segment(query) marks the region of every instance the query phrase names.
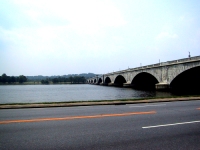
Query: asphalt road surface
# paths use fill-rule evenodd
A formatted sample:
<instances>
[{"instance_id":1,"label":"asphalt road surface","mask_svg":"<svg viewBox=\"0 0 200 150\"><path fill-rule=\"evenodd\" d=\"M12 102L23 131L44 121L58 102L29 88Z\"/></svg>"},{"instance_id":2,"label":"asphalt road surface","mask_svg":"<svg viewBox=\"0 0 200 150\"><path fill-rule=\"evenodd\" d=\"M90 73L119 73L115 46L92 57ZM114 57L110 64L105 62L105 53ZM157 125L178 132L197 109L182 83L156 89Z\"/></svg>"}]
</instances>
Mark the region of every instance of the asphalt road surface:
<instances>
[{"instance_id":1,"label":"asphalt road surface","mask_svg":"<svg viewBox=\"0 0 200 150\"><path fill-rule=\"evenodd\" d=\"M47 108L15 109L0 110L0 150L26 149L88 149L86 150L93 149L130 149L167 150L165 149L176 150L195 150L200 149L200 101L196 100L196 101L175 102L125 105L120 105L80 107L69 107Z\"/></svg>"}]
</instances>

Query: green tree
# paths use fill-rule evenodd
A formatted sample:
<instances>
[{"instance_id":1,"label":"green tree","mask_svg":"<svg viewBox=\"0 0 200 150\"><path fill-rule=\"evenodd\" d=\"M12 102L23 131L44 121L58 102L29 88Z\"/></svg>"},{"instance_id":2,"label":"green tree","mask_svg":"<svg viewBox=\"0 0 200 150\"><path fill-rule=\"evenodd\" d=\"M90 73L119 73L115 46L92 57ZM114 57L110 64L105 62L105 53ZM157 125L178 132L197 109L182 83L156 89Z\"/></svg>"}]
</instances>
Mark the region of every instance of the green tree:
<instances>
[{"instance_id":1,"label":"green tree","mask_svg":"<svg viewBox=\"0 0 200 150\"><path fill-rule=\"evenodd\" d=\"M24 75L20 75L19 78L18 82L21 83L28 81L27 80L27 79Z\"/></svg>"},{"instance_id":2,"label":"green tree","mask_svg":"<svg viewBox=\"0 0 200 150\"><path fill-rule=\"evenodd\" d=\"M70 75L69 80L72 84L73 82L73 77L71 76Z\"/></svg>"},{"instance_id":3,"label":"green tree","mask_svg":"<svg viewBox=\"0 0 200 150\"><path fill-rule=\"evenodd\" d=\"M11 83L11 77L9 76L7 76L7 79L6 79L8 83Z\"/></svg>"},{"instance_id":4,"label":"green tree","mask_svg":"<svg viewBox=\"0 0 200 150\"><path fill-rule=\"evenodd\" d=\"M49 84L49 82L46 78L46 80L41 80L41 83L44 84Z\"/></svg>"},{"instance_id":5,"label":"green tree","mask_svg":"<svg viewBox=\"0 0 200 150\"><path fill-rule=\"evenodd\" d=\"M1 79L3 83L6 83L7 81L7 76L4 72L4 75L3 73Z\"/></svg>"},{"instance_id":6,"label":"green tree","mask_svg":"<svg viewBox=\"0 0 200 150\"><path fill-rule=\"evenodd\" d=\"M80 77L80 82L85 83L86 81L85 77L83 76Z\"/></svg>"},{"instance_id":7,"label":"green tree","mask_svg":"<svg viewBox=\"0 0 200 150\"><path fill-rule=\"evenodd\" d=\"M52 81L54 84L59 82L58 78L53 78Z\"/></svg>"},{"instance_id":8,"label":"green tree","mask_svg":"<svg viewBox=\"0 0 200 150\"><path fill-rule=\"evenodd\" d=\"M12 83L16 82L16 78L13 76L12 75L10 81L11 79L11 83Z\"/></svg>"}]
</instances>

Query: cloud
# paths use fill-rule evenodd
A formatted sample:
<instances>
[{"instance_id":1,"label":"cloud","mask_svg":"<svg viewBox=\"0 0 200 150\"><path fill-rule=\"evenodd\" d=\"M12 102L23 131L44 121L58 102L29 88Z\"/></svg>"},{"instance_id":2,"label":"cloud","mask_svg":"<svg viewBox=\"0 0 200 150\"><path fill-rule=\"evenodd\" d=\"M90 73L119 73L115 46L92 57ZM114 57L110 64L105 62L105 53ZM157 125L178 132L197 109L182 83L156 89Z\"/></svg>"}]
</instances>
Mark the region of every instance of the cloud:
<instances>
[{"instance_id":1,"label":"cloud","mask_svg":"<svg viewBox=\"0 0 200 150\"><path fill-rule=\"evenodd\" d=\"M43 0L38 1L38 0L33 1L27 0L15 0L14 3L24 17L17 21L25 20L23 22L29 21L33 23L29 25L22 25L9 29L0 28L0 39L7 45L11 45L8 51L17 51L22 53L26 53L28 57L33 57L42 58L43 56L52 58L53 57L66 57L71 59L74 58L83 57L80 54L84 53L87 57L91 56L93 57L102 49L106 49L101 45L106 43L104 39L109 36L104 29L111 27L117 28L122 26L126 24L126 22L123 18L122 14L112 2L108 0L96 0L98 1L88 0L83 1L81 0L73 0L75 1L68 0L64 1L60 0L55 1ZM19 22L13 22L13 25L17 24Z\"/></svg>"},{"instance_id":2,"label":"cloud","mask_svg":"<svg viewBox=\"0 0 200 150\"><path fill-rule=\"evenodd\" d=\"M194 16L189 13L185 13L185 14L179 17L178 21L183 23L190 24L195 22L195 20Z\"/></svg>"},{"instance_id":3,"label":"cloud","mask_svg":"<svg viewBox=\"0 0 200 150\"><path fill-rule=\"evenodd\" d=\"M163 2L153 3L146 0L144 2L107 0L10 0L0 1L0 16L1 20L0 29L0 63L3 64L0 70L2 72L13 72L13 65L18 66L22 65L28 68L19 67L15 67L16 70L14 74L21 72L24 74L41 74L47 72L50 74L54 74L56 68L59 75L61 72L72 73L90 71L99 73L111 70L116 70L133 66L138 66L138 64L151 64L153 60L164 59L168 60L172 58L181 57L180 51L183 53L189 49L193 55L199 54L199 32L196 32L199 27L199 7L197 3L187 2L195 7L188 8L188 12L182 5L182 3ZM143 59L143 53L151 55L148 59ZM64 66L65 70L60 68L60 73L57 66ZM195 18L193 22L188 22L191 18ZM34 65L37 70L33 71Z\"/></svg>"},{"instance_id":4,"label":"cloud","mask_svg":"<svg viewBox=\"0 0 200 150\"><path fill-rule=\"evenodd\" d=\"M199 50L200 48L200 28L196 30L196 34L194 34L192 38L191 37L190 42L195 49Z\"/></svg>"},{"instance_id":5,"label":"cloud","mask_svg":"<svg viewBox=\"0 0 200 150\"><path fill-rule=\"evenodd\" d=\"M85 1L79 0L59 0L55 1L47 0L34 1L26 0L18 0L14 2L16 3L15 4L22 8L24 12L24 14L27 14L30 18L35 20L35 22L46 25L50 20L51 24L53 22L55 22L55 18L56 18L56 22L67 22L67 24L71 29L80 34L95 34L101 31L101 28L110 27L119 27L125 25L126 23L120 11L112 2L113 1L105 0L83 0ZM52 22L51 21L51 17L53 21Z\"/></svg>"},{"instance_id":6,"label":"cloud","mask_svg":"<svg viewBox=\"0 0 200 150\"><path fill-rule=\"evenodd\" d=\"M163 32L159 33L156 37L156 40L164 39L168 38L166 39L173 39L178 38L178 35L176 34L172 34L168 32Z\"/></svg>"}]
</instances>

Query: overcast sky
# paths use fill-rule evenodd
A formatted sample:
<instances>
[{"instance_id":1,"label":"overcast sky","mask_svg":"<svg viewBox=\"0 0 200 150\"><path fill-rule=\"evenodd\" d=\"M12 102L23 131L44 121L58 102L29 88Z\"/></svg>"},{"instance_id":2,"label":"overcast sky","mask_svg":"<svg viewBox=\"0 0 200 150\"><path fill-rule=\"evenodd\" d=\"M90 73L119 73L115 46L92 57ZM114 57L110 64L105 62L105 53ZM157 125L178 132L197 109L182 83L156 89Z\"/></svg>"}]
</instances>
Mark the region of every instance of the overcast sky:
<instances>
[{"instance_id":1,"label":"overcast sky","mask_svg":"<svg viewBox=\"0 0 200 150\"><path fill-rule=\"evenodd\" d=\"M27 75L60 75L86 73L90 72L100 74L137 67L141 65L148 65L161 62L184 58L188 57L189 52L194 56L200 55L200 0L62 0L0 0L0 74L5 73L10 76Z\"/></svg>"}]
</instances>

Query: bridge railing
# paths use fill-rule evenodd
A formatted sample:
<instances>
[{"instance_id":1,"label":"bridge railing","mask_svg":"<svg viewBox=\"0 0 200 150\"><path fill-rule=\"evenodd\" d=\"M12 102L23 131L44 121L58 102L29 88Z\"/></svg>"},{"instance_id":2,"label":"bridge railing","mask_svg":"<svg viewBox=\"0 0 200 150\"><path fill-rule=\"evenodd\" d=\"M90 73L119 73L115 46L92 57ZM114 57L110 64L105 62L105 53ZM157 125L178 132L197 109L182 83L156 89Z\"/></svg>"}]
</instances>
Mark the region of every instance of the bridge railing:
<instances>
[{"instance_id":1,"label":"bridge railing","mask_svg":"<svg viewBox=\"0 0 200 150\"><path fill-rule=\"evenodd\" d=\"M154 64L154 67L160 66L160 63L156 63L158 64Z\"/></svg>"},{"instance_id":2,"label":"bridge railing","mask_svg":"<svg viewBox=\"0 0 200 150\"><path fill-rule=\"evenodd\" d=\"M159 63L146 66L139 67L130 69L132 71L136 70L149 68L161 66L172 64L177 63L186 62L196 60L200 60L200 56L197 56L193 57L187 58L176 60L164 62Z\"/></svg>"},{"instance_id":3,"label":"bridge railing","mask_svg":"<svg viewBox=\"0 0 200 150\"><path fill-rule=\"evenodd\" d=\"M200 56L191 57L194 59L192 60L200 60Z\"/></svg>"},{"instance_id":4,"label":"bridge railing","mask_svg":"<svg viewBox=\"0 0 200 150\"><path fill-rule=\"evenodd\" d=\"M190 61L195 60L200 60L200 56L195 56L197 57L192 57L184 59L177 60L180 62Z\"/></svg>"},{"instance_id":5,"label":"bridge railing","mask_svg":"<svg viewBox=\"0 0 200 150\"><path fill-rule=\"evenodd\" d=\"M178 63L191 61L196 60L200 60L200 56L196 56L194 57L186 58L177 60L169 61L167 62L170 64Z\"/></svg>"},{"instance_id":6,"label":"bridge railing","mask_svg":"<svg viewBox=\"0 0 200 150\"><path fill-rule=\"evenodd\" d=\"M200 60L200 56L196 56L194 57L186 58L172 61L169 61L170 64L176 63L185 62L196 60Z\"/></svg>"},{"instance_id":7,"label":"bridge railing","mask_svg":"<svg viewBox=\"0 0 200 150\"><path fill-rule=\"evenodd\" d=\"M163 62L155 64L144 66L133 68L131 68L119 71L113 72L111 72L104 75L107 75L120 74L120 73L132 71L144 69L155 67L163 66L173 64L185 62L191 61L200 60L200 56L196 56L194 57L193 57L181 59L171 61Z\"/></svg>"}]
</instances>

